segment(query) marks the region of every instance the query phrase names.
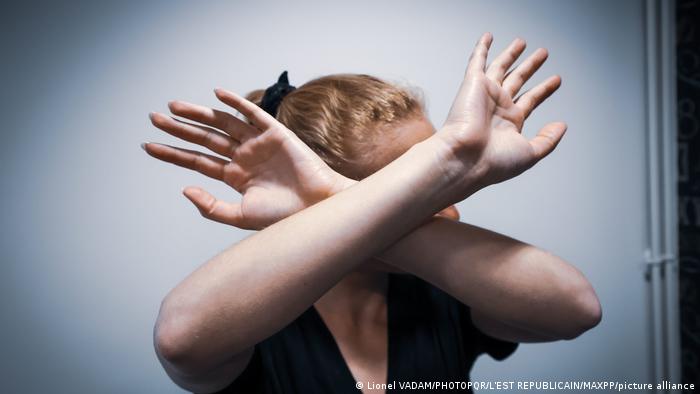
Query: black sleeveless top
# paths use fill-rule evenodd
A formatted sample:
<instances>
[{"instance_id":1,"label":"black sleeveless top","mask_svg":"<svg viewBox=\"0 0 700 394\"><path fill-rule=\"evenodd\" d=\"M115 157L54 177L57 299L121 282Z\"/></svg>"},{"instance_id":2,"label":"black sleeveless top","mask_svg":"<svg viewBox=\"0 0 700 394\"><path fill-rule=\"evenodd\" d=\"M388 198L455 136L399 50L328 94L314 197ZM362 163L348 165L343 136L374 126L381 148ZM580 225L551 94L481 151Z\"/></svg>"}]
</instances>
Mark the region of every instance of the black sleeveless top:
<instances>
[{"instance_id":1,"label":"black sleeveless top","mask_svg":"<svg viewBox=\"0 0 700 394\"><path fill-rule=\"evenodd\" d=\"M472 392L465 388L474 362L480 354L486 353L498 360L503 360L515 351L518 345L488 336L477 329L472 323L469 308L447 293L415 276L389 273L387 292L388 324L388 361L387 382L374 382L394 385L386 392ZM315 394L360 394L355 381L332 335L313 305L283 329L255 346L253 356L242 374L220 393ZM427 388L423 391L417 384L422 382L465 382L460 385ZM411 389L401 386L402 382L412 385Z\"/></svg>"}]
</instances>

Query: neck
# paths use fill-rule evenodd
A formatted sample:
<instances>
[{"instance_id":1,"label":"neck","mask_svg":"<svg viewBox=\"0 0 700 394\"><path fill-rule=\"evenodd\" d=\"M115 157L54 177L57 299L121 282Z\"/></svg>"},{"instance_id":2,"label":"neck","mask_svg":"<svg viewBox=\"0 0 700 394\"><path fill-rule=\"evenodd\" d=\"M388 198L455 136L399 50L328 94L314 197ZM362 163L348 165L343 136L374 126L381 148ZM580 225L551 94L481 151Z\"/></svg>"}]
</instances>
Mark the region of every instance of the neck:
<instances>
[{"instance_id":1,"label":"neck","mask_svg":"<svg viewBox=\"0 0 700 394\"><path fill-rule=\"evenodd\" d=\"M386 307L387 273L364 267L366 264L347 275L317 301L313 304L323 316L331 319L340 318L354 322L360 322L369 319L374 320L379 317Z\"/></svg>"}]
</instances>

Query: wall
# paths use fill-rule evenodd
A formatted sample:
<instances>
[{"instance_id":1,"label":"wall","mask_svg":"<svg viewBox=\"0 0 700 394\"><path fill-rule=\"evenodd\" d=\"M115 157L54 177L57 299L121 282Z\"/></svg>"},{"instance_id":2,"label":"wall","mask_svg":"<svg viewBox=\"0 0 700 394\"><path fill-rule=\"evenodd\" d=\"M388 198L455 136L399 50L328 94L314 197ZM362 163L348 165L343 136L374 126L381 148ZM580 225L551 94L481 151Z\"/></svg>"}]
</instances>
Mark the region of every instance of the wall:
<instances>
[{"instance_id":1,"label":"wall","mask_svg":"<svg viewBox=\"0 0 700 394\"><path fill-rule=\"evenodd\" d=\"M166 101L177 98L219 107L210 89L220 85L242 93L271 84L282 69L288 69L293 85L327 73L362 72L411 83L424 88L433 122L439 127L457 90L471 48L483 30L495 34L494 50L500 50L517 35L529 40L530 52L541 45L552 53L539 78L558 72L564 78L562 89L527 122L529 135L550 120L567 120L570 129L555 153L529 172L509 182L484 190L459 205L464 220L540 246L574 263L591 279L603 303L604 319L599 327L574 341L522 346L514 356L501 363L482 357L473 371L473 379L556 379L560 380L599 379L640 382L650 380L644 285L640 263L645 235L644 197L643 2L634 1L373 2L366 0L340 3L200 2L28 3L5 10L0 18L3 60L0 64L2 127L1 161L2 202L0 302L3 318L2 384L7 392L178 392L159 366L152 349L152 327L162 296L190 271L223 248L248 234L203 220L179 192L184 185L202 185L221 197L238 198L221 185L149 158L138 148L141 141L176 142L149 125L147 112L166 109Z\"/></svg>"}]
</instances>

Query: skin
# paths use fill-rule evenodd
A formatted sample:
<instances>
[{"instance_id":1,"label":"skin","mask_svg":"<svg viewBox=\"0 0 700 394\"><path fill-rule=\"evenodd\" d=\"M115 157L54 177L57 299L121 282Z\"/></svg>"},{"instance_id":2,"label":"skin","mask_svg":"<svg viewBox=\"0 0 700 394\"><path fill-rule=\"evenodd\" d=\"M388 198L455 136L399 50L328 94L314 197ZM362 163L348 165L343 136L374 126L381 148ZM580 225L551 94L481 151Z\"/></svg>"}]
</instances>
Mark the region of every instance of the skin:
<instances>
[{"instance_id":1,"label":"skin","mask_svg":"<svg viewBox=\"0 0 700 394\"><path fill-rule=\"evenodd\" d=\"M382 271L386 266L425 279L470 307L474 324L489 335L511 341L532 342L574 338L600 322L600 304L590 284L575 267L553 254L509 237L458 221L453 205L485 187L515 177L549 154L563 137L567 125L557 122L548 124L529 140L521 134L523 123L530 113L559 87L560 78L554 75L519 97L519 90L548 57L545 50L537 50L512 71L508 71L523 51L526 43L518 38L486 68L486 56L493 37L487 33L478 41L445 124L436 132L424 116L396 126L396 138L380 152L382 168L360 182L351 181L331 169L283 125L251 103L232 92L217 88L216 97L245 115L250 125L227 113L183 102L170 102L171 113L197 123L188 123L160 114L151 114L153 125L179 138L198 144L226 158L149 142L143 147L150 155L223 181L242 194L241 203L227 203L194 186L183 191L206 218L238 227L261 230L208 260L174 288L163 300L154 331L155 350L168 375L180 386L194 392L212 392L227 386L248 364L254 345L278 331L314 304L331 331L356 380L382 382L386 380L386 274Z\"/></svg>"}]
</instances>

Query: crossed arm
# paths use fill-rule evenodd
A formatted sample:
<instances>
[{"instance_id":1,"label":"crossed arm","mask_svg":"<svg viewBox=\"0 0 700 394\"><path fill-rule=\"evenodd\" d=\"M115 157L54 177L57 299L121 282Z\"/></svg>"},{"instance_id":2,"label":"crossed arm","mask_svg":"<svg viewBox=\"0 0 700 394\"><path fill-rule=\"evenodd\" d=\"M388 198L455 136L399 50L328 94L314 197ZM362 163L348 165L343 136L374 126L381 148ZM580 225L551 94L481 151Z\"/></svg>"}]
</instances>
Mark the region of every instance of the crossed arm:
<instances>
[{"instance_id":1,"label":"crossed arm","mask_svg":"<svg viewBox=\"0 0 700 394\"><path fill-rule=\"evenodd\" d=\"M153 125L186 141L194 142L230 159L158 144L145 145L150 155L223 181L244 195L240 204L225 203L198 188L187 188L184 193L207 218L243 228L263 229L207 261L173 289L163 301L155 329L156 351L168 374L180 385L194 391L208 391L223 387L246 367L254 345L288 324L359 264L375 257L435 284L472 308L474 323L492 336L520 342L572 338L599 322L600 309L595 293L580 272L558 257L527 244L484 229L438 217L425 220L446 206L464 199L485 186L515 177L551 152L564 134L565 124L550 123L529 141L520 132L529 113L559 86L559 77L552 77L514 100L520 88L544 61L546 53L539 50L507 76L506 72L525 48L524 41L516 40L486 69L486 55L492 38L487 34L479 40L445 126L433 136L414 146L392 163L360 182L352 182L333 172L291 132L253 104L231 92L216 90L217 98L246 115L250 125L225 112L180 102L170 103L171 112L198 123L189 123L159 114L152 114Z\"/></svg>"}]
</instances>

